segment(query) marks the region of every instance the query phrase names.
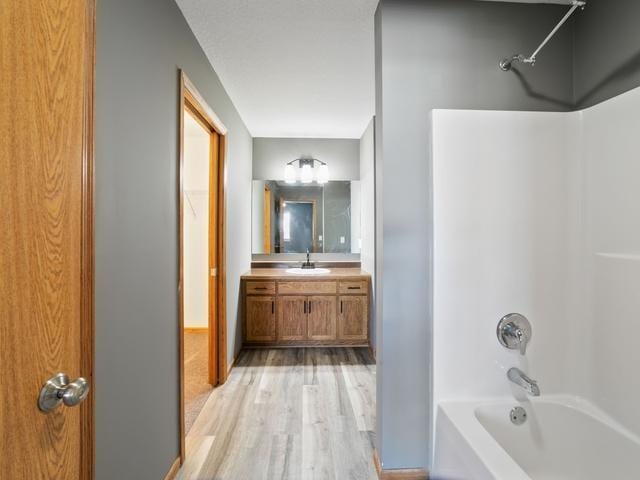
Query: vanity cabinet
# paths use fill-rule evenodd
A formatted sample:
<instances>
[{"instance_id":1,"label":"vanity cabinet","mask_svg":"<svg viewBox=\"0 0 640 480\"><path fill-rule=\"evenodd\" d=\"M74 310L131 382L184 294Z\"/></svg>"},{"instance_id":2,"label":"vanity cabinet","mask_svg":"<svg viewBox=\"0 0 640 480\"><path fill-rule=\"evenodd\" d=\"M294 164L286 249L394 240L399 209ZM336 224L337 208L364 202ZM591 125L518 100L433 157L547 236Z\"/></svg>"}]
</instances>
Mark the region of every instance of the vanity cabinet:
<instances>
[{"instance_id":1,"label":"vanity cabinet","mask_svg":"<svg viewBox=\"0 0 640 480\"><path fill-rule=\"evenodd\" d=\"M283 296L279 296L277 309L278 313L277 336L278 340L291 341L316 340L336 340L336 298L332 296Z\"/></svg>"},{"instance_id":2,"label":"vanity cabinet","mask_svg":"<svg viewBox=\"0 0 640 480\"><path fill-rule=\"evenodd\" d=\"M280 296L278 299L278 313L277 336L278 340L291 341L297 341L306 339L307 330L306 326L307 304L307 297L301 296Z\"/></svg>"},{"instance_id":3,"label":"vanity cabinet","mask_svg":"<svg viewBox=\"0 0 640 480\"><path fill-rule=\"evenodd\" d=\"M270 342L275 341L276 337L275 312L275 296L248 296L246 299L246 329L245 334L248 342Z\"/></svg>"},{"instance_id":4,"label":"vanity cabinet","mask_svg":"<svg viewBox=\"0 0 640 480\"><path fill-rule=\"evenodd\" d=\"M331 273L316 279L300 278L275 269L254 270L243 276L244 316L243 341L248 346L288 346L323 345L341 346L368 345L369 315L369 276L358 269L334 269Z\"/></svg>"},{"instance_id":5,"label":"vanity cabinet","mask_svg":"<svg viewBox=\"0 0 640 480\"><path fill-rule=\"evenodd\" d=\"M335 296L313 296L308 298L308 311L307 316L308 337L310 340L323 341L332 341L337 339L337 327L336 323L337 317L337 300Z\"/></svg>"},{"instance_id":6,"label":"vanity cabinet","mask_svg":"<svg viewBox=\"0 0 640 480\"><path fill-rule=\"evenodd\" d=\"M368 337L368 301L367 296L359 295L353 296L340 296L339 330L339 337L346 340L366 340Z\"/></svg>"}]
</instances>

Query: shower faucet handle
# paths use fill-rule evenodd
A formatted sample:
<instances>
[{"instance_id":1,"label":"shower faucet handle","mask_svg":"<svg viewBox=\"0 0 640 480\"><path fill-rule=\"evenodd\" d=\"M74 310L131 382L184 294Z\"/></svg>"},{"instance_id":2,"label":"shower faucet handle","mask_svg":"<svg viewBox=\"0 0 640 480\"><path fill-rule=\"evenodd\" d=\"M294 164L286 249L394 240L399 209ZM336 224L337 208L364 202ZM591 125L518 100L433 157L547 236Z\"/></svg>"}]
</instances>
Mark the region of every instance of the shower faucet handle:
<instances>
[{"instance_id":1,"label":"shower faucet handle","mask_svg":"<svg viewBox=\"0 0 640 480\"><path fill-rule=\"evenodd\" d=\"M525 355L528 344L532 336L532 330L530 322L522 315L518 313L511 313L502 317L497 326L497 336L500 344L509 349L518 350L521 355Z\"/></svg>"},{"instance_id":2,"label":"shower faucet handle","mask_svg":"<svg viewBox=\"0 0 640 480\"><path fill-rule=\"evenodd\" d=\"M526 350L528 339L525 333L522 329L518 328L516 331L516 334L518 341L520 353L521 355L525 355L526 354Z\"/></svg>"}]
</instances>

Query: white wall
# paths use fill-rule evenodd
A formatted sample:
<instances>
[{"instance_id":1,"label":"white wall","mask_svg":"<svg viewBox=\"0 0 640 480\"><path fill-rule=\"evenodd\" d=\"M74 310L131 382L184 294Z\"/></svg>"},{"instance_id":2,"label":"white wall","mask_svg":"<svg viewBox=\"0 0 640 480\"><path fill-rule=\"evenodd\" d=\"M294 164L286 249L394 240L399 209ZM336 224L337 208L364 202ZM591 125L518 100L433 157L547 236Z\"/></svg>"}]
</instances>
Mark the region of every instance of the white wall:
<instances>
[{"instance_id":1,"label":"white wall","mask_svg":"<svg viewBox=\"0 0 640 480\"><path fill-rule=\"evenodd\" d=\"M356 180L360 179L359 164L359 139L325 139L303 138L253 138L253 179L260 180L284 180L284 168L287 162L305 156L316 158L327 163L329 167L330 180Z\"/></svg>"},{"instance_id":2,"label":"white wall","mask_svg":"<svg viewBox=\"0 0 640 480\"><path fill-rule=\"evenodd\" d=\"M184 327L208 327L208 242L209 212L209 135L190 115L184 114L185 127L184 148L184 184L183 227L184 297Z\"/></svg>"},{"instance_id":3,"label":"white wall","mask_svg":"<svg viewBox=\"0 0 640 480\"><path fill-rule=\"evenodd\" d=\"M509 395L524 398L522 391L508 382L505 370L516 365L538 381L543 394L566 393L587 398L634 432L640 435L640 388L634 380L640 359L640 321L640 166L637 143L640 126L640 88L576 114L478 111L433 111L434 228L434 408L441 400ZM530 318L534 334L525 358L498 345L495 326L502 315L516 311Z\"/></svg>"},{"instance_id":4,"label":"white wall","mask_svg":"<svg viewBox=\"0 0 640 480\"><path fill-rule=\"evenodd\" d=\"M433 112L434 239L434 406L444 399L507 395L513 391L506 377L507 368L518 366L538 381L543 394L567 392L571 353L567 348L567 340L572 334L568 322L570 289L573 285L569 259L575 237L570 230L569 196L578 180L570 153L573 146L572 118L571 114L473 111L437 111ZM526 357L502 347L496 338L496 325L501 317L512 312L523 313L533 325L533 337Z\"/></svg>"},{"instance_id":5,"label":"white wall","mask_svg":"<svg viewBox=\"0 0 640 480\"><path fill-rule=\"evenodd\" d=\"M360 177L361 203L361 235L362 242L360 254L362 269L371 274L372 278L372 292L370 310L371 319L369 335L371 345L375 347L376 343L375 308L375 259L375 229L376 225L375 212L375 170L374 122L372 118L360 140Z\"/></svg>"},{"instance_id":6,"label":"white wall","mask_svg":"<svg viewBox=\"0 0 640 480\"><path fill-rule=\"evenodd\" d=\"M184 327L208 327L208 225L209 199L207 191L185 191L184 220L183 227L184 233Z\"/></svg>"},{"instance_id":7,"label":"white wall","mask_svg":"<svg viewBox=\"0 0 640 480\"><path fill-rule=\"evenodd\" d=\"M584 345L589 360L587 371L590 389L585 393L602 408L634 432L640 435L640 386L637 380L637 369L640 364L640 236L640 157L638 140L640 132L640 87L582 112L583 134L583 156L585 163L585 258L588 263L590 287L584 299L591 313L587 327L582 321L580 327L590 333Z\"/></svg>"}]
</instances>

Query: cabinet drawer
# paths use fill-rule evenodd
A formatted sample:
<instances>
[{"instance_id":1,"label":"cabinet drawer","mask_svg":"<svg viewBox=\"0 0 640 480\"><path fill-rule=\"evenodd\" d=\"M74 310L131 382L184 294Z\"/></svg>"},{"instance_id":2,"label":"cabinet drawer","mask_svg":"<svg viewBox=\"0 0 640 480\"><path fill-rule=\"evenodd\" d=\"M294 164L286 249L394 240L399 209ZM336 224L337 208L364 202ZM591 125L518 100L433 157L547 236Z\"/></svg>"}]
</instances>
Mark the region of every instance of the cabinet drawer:
<instances>
[{"instance_id":1,"label":"cabinet drawer","mask_svg":"<svg viewBox=\"0 0 640 480\"><path fill-rule=\"evenodd\" d=\"M271 295L276 293L275 281L247 281L246 284L246 294L267 294Z\"/></svg>"},{"instance_id":2,"label":"cabinet drawer","mask_svg":"<svg viewBox=\"0 0 640 480\"><path fill-rule=\"evenodd\" d=\"M278 293L284 295L295 295L318 294L337 294L337 283L334 281L284 281L278 283Z\"/></svg>"},{"instance_id":3,"label":"cabinet drawer","mask_svg":"<svg viewBox=\"0 0 640 480\"><path fill-rule=\"evenodd\" d=\"M339 294L364 294L368 293L368 281L341 281L339 284Z\"/></svg>"}]
</instances>

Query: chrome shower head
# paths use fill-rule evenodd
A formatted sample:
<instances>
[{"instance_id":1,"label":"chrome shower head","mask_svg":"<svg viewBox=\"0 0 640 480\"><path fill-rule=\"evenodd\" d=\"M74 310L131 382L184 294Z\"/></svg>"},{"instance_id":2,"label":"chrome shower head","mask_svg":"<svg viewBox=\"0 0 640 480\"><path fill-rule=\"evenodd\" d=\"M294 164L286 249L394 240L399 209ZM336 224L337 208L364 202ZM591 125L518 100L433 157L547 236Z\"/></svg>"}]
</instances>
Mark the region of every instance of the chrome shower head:
<instances>
[{"instance_id":1,"label":"chrome shower head","mask_svg":"<svg viewBox=\"0 0 640 480\"><path fill-rule=\"evenodd\" d=\"M582 0L571 0L570 3L572 5L570 9L535 51L528 57L521 54L515 55L510 59L503 59L499 64L501 70L506 71L511 70L513 62L517 61L534 65L538 54L554 35L562 25L566 22L576 9L580 8L584 9L586 2Z\"/></svg>"}]
</instances>

